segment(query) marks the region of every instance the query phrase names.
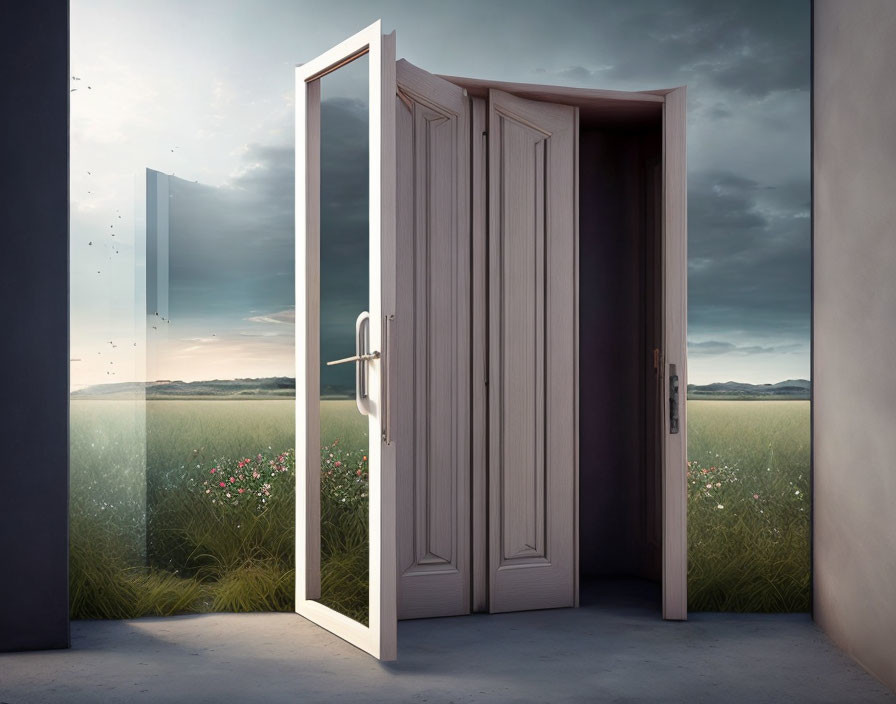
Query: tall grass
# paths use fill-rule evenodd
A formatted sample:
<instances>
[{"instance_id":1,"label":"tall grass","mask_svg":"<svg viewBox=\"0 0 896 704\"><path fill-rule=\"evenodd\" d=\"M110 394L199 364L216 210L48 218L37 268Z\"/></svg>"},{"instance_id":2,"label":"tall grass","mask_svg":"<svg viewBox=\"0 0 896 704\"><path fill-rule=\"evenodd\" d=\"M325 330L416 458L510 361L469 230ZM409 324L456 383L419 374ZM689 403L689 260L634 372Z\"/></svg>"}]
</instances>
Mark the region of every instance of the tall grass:
<instances>
[{"instance_id":1,"label":"tall grass","mask_svg":"<svg viewBox=\"0 0 896 704\"><path fill-rule=\"evenodd\" d=\"M276 479L261 511L251 504L222 507L204 492L210 467L262 454L267 462L294 445L294 404L290 401L193 401L121 401L73 401L71 419L71 612L73 618L116 618L210 611L292 611L294 604L294 472ZM689 401L689 469L688 483L689 606L690 610L801 611L809 609L809 408L807 402L741 402ZM367 426L350 401L322 401L321 602L365 624L368 616Z\"/></svg>"},{"instance_id":2,"label":"tall grass","mask_svg":"<svg viewBox=\"0 0 896 704\"><path fill-rule=\"evenodd\" d=\"M809 403L801 401L689 401L688 406L688 595L689 609L697 611L808 611L811 603L810 578L810 546Z\"/></svg>"},{"instance_id":3,"label":"tall grass","mask_svg":"<svg viewBox=\"0 0 896 704\"><path fill-rule=\"evenodd\" d=\"M295 470L291 449L294 444L294 404L290 401L190 401L76 401L72 403L71 608L72 618L114 618L210 611L290 611L294 608ZM367 422L351 401L322 401L321 601L358 621L368 622ZM226 487L217 486L223 473Z\"/></svg>"},{"instance_id":4,"label":"tall grass","mask_svg":"<svg viewBox=\"0 0 896 704\"><path fill-rule=\"evenodd\" d=\"M321 603L366 625L368 621L369 589L368 560L369 555L368 498L368 433L367 418L358 414L354 401L321 401L321 440L322 448L321 467Z\"/></svg>"}]
</instances>

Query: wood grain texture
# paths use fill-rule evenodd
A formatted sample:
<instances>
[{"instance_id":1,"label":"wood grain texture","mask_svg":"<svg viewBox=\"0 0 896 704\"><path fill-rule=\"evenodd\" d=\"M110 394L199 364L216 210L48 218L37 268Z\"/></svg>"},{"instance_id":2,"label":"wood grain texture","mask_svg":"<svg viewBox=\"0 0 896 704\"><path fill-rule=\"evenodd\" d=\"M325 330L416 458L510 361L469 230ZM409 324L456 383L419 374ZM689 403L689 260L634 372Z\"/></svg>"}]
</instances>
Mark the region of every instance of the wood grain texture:
<instances>
[{"instance_id":1,"label":"wood grain texture","mask_svg":"<svg viewBox=\"0 0 896 704\"><path fill-rule=\"evenodd\" d=\"M489 322L488 317L488 258L487 235L488 221L487 136L486 132L487 104L483 98L471 98L471 217L472 239L472 463L472 610L477 612L488 611L488 394L487 379Z\"/></svg>"},{"instance_id":2,"label":"wood grain texture","mask_svg":"<svg viewBox=\"0 0 896 704\"><path fill-rule=\"evenodd\" d=\"M664 399L663 490L663 618L673 620L687 619L687 496L686 489L687 433L686 413L687 365L686 333L687 319L687 182L686 159L686 89L682 87L666 93L663 116L663 192L664 346L663 350L665 377ZM673 435L669 431L668 385L671 365L675 365L679 379L679 407L680 431Z\"/></svg>"},{"instance_id":3,"label":"wood grain texture","mask_svg":"<svg viewBox=\"0 0 896 704\"><path fill-rule=\"evenodd\" d=\"M401 60L397 65L399 95L395 105L398 133L398 216L399 220L398 315L401 331L396 340L404 382L396 412L401 430L398 469L399 482L398 567L399 618L409 618L456 615L470 612L470 332L469 103L464 90Z\"/></svg>"},{"instance_id":4,"label":"wood grain texture","mask_svg":"<svg viewBox=\"0 0 896 704\"><path fill-rule=\"evenodd\" d=\"M575 605L576 485L576 420L575 298L577 109L521 99L493 89L489 94L489 254L490 258L489 363L489 512L490 611L495 612Z\"/></svg>"}]
</instances>

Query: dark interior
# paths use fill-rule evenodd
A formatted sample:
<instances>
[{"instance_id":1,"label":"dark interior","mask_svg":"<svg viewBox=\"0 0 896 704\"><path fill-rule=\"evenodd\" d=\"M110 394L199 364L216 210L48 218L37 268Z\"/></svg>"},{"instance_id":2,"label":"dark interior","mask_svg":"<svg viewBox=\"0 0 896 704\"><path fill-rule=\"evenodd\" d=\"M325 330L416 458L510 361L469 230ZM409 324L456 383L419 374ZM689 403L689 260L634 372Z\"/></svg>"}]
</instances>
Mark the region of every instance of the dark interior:
<instances>
[{"instance_id":1,"label":"dark interior","mask_svg":"<svg viewBox=\"0 0 896 704\"><path fill-rule=\"evenodd\" d=\"M659 582L661 575L661 496L659 447L661 418L660 379L654 365L654 349L660 347L661 259L662 130L659 119L626 128L583 118L580 128L579 177L579 362L580 568L583 604L600 592L587 585L610 578L634 578Z\"/></svg>"}]
</instances>

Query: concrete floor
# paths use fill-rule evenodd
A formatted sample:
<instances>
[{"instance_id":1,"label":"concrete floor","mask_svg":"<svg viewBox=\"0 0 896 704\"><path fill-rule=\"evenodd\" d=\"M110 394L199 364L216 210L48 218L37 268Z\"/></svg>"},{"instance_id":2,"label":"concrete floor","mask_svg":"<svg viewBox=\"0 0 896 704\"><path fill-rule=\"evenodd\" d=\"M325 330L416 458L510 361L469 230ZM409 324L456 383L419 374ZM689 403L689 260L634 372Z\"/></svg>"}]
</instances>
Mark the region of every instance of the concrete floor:
<instances>
[{"instance_id":1,"label":"concrete floor","mask_svg":"<svg viewBox=\"0 0 896 704\"><path fill-rule=\"evenodd\" d=\"M402 622L399 627L399 662L384 665L293 614L216 614L121 621L73 622L71 650L0 655L0 702L15 704L31 702L459 702L829 702L833 703L896 702L896 697L837 649L806 615L693 614L687 623L661 622L651 593L636 583L618 583L583 593L583 608Z\"/></svg>"}]
</instances>

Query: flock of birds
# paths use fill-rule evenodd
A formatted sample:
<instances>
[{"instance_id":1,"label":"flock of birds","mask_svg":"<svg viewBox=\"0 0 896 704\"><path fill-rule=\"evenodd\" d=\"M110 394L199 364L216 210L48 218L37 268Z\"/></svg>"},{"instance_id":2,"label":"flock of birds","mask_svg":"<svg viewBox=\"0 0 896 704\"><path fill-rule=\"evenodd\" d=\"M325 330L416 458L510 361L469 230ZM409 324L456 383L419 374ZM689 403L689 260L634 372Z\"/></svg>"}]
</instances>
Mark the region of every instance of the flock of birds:
<instances>
[{"instance_id":1,"label":"flock of birds","mask_svg":"<svg viewBox=\"0 0 896 704\"><path fill-rule=\"evenodd\" d=\"M113 255L118 255L120 252L119 246L114 242L110 241L110 245L112 254L107 258L110 262ZM113 232L109 233L111 238L116 238L114 223L109 226L111 231ZM81 82L81 78L73 75L71 80ZM117 219L122 219L120 212L117 208L116 213ZM173 153L179 148L175 145L174 148L170 148L170 152ZM86 173L89 177L93 175L91 171L87 169ZM93 240L90 240L87 245L93 247L94 243ZM96 273L101 276L102 270L98 269ZM93 195L91 189L86 191L89 195ZM92 90L92 86L87 85L87 90ZM74 92L79 89L76 87L69 92Z\"/></svg>"},{"instance_id":2,"label":"flock of birds","mask_svg":"<svg viewBox=\"0 0 896 704\"><path fill-rule=\"evenodd\" d=\"M113 255L118 255L120 250L116 240L112 239L116 237L115 226L114 222L108 226L111 231L108 233L110 238L108 243L112 253L106 258L111 261ZM166 324L170 324L171 320L155 312L154 317ZM109 350L115 349L119 346L112 340L108 340ZM116 373L113 368L106 371L106 376L114 376ZM82 78L72 75L72 81L81 82ZM116 208L116 216L118 220L122 219L120 211ZM75 362L81 362L82 358L71 358L70 361ZM91 239L87 243L89 247L93 247L95 242ZM173 153L179 148L175 145L169 152ZM151 325L152 330L159 330L158 325ZM96 269L97 276L102 274L102 269ZM109 366L114 368L115 361L109 361ZM78 90L78 86L70 89L72 93ZM92 172L89 170L86 171L87 176L93 176ZM92 90L92 85L86 85L87 90ZM97 350L97 355L102 356L103 352ZM139 343L133 342L133 347L137 347ZM91 190L87 190L88 195L93 195ZM211 333L212 338L216 336L215 333Z\"/></svg>"}]
</instances>

